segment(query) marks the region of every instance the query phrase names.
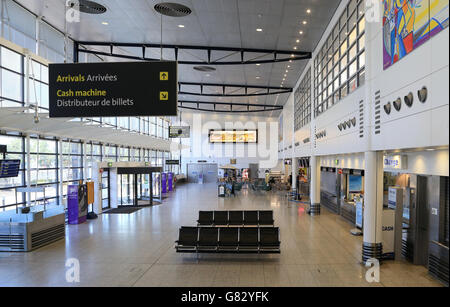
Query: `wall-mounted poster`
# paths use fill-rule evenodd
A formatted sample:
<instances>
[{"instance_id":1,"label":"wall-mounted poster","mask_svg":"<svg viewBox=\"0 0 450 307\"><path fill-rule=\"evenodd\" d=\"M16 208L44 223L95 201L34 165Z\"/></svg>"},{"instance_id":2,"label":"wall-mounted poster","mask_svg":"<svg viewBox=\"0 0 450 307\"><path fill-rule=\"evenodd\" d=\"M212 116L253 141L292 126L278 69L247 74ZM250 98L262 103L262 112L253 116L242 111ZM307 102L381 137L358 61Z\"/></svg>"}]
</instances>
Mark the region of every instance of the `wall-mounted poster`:
<instances>
[{"instance_id":1,"label":"wall-mounted poster","mask_svg":"<svg viewBox=\"0 0 450 307\"><path fill-rule=\"evenodd\" d=\"M258 134L257 130L210 130L209 135L209 139L210 143L258 143Z\"/></svg>"},{"instance_id":2,"label":"wall-mounted poster","mask_svg":"<svg viewBox=\"0 0 450 307\"><path fill-rule=\"evenodd\" d=\"M354 193L361 193L363 189L362 176L359 176L349 175L349 192Z\"/></svg>"},{"instance_id":3,"label":"wall-mounted poster","mask_svg":"<svg viewBox=\"0 0 450 307\"><path fill-rule=\"evenodd\" d=\"M383 8L384 12L383 19L383 66L385 70L410 53L438 33L447 27L449 22L449 0L383 0Z\"/></svg>"}]
</instances>

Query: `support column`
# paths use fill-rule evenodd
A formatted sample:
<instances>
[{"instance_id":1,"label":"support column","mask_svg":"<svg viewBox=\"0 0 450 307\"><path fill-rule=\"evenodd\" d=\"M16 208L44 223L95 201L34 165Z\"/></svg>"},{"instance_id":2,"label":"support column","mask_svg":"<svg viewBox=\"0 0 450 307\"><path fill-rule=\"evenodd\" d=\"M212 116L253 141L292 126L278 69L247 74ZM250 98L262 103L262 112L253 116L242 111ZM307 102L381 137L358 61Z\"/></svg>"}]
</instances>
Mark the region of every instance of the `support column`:
<instances>
[{"instance_id":1,"label":"support column","mask_svg":"<svg viewBox=\"0 0 450 307\"><path fill-rule=\"evenodd\" d=\"M371 258L375 258L379 260L382 258L382 230L383 196L383 153L370 151L365 153L365 173L364 196L364 211L363 234L362 259L364 263Z\"/></svg>"},{"instance_id":2,"label":"support column","mask_svg":"<svg viewBox=\"0 0 450 307\"><path fill-rule=\"evenodd\" d=\"M26 173L26 186L27 188L31 188L31 168L32 170L31 161L31 154L30 156L31 148L31 143L30 136L27 132L26 137L26 141L25 139L26 144L25 149L26 147L26 164L27 166L25 171ZM26 194L26 206L30 207L31 205L31 193L28 191Z\"/></svg>"},{"instance_id":3,"label":"support column","mask_svg":"<svg viewBox=\"0 0 450 307\"><path fill-rule=\"evenodd\" d=\"M292 160L292 166L291 164L292 170L292 190L294 190L298 188L297 185L297 175L298 171L297 158L293 157ZM298 190L297 193L298 195Z\"/></svg>"},{"instance_id":4,"label":"support column","mask_svg":"<svg viewBox=\"0 0 450 307\"><path fill-rule=\"evenodd\" d=\"M320 157L316 156L312 156L310 163L311 172L310 195L310 208L309 213L311 216L320 215L320 171L321 173L320 166Z\"/></svg>"}]
</instances>

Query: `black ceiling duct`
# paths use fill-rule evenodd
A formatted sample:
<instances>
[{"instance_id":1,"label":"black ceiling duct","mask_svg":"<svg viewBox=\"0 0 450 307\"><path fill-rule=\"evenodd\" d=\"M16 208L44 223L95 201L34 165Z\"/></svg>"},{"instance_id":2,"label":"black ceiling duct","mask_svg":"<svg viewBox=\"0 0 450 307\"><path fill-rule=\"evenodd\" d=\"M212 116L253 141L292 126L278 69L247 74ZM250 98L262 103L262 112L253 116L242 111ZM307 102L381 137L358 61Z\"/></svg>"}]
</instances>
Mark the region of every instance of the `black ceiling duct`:
<instances>
[{"instance_id":1,"label":"black ceiling duct","mask_svg":"<svg viewBox=\"0 0 450 307\"><path fill-rule=\"evenodd\" d=\"M160 3L155 5L154 8L157 12L163 15L173 17L184 17L190 15L192 12L190 8L181 4L176 3L164 2L165 3Z\"/></svg>"}]
</instances>

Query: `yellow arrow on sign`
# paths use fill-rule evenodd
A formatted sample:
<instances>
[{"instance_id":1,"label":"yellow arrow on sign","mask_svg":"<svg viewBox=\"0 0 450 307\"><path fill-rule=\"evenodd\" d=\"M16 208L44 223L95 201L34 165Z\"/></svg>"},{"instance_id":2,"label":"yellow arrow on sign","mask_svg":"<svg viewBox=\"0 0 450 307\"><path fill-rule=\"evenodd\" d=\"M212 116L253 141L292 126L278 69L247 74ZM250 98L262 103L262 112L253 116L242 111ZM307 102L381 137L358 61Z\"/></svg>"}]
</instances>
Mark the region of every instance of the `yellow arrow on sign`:
<instances>
[{"instance_id":1,"label":"yellow arrow on sign","mask_svg":"<svg viewBox=\"0 0 450 307\"><path fill-rule=\"evenodd\" d=\"M168 92L160 92L160 100L165 101L167 101L169 96Z\"/></svg>"},{"instance_id":2,"label":"yellow arrow on sign","mask_svg":"<svg viewBox=\"0 0 450 307\"><path fill-rule=\"evenodd\" d=\"M160 72L160 81L167 81L169 78L169 73L167 72Z\"/></svg>"}]
</instances>

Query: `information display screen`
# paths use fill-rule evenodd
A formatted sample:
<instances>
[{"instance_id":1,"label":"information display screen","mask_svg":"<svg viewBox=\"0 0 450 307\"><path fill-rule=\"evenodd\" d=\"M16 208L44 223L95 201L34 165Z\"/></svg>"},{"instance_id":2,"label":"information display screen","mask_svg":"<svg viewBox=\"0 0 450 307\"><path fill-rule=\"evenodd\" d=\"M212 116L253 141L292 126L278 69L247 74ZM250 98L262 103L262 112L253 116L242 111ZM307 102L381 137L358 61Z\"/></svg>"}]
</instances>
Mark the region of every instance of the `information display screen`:
<instances>
[{"instance_id":1,"label":"information display screen","mask_svg":"<svg viewBox=\"0 0 450 307\"><path fill-rule=\"evenodd\" d=\"M177 116L177 96L178 90L177 63L170 61L163 61L159 62L86 63L64 64L49 64L49 117L104 117L137 116Z\"/></svg>"},{"instance_id":2,"label":"information display screen","mask_svg":"<svg viewBox=\"0 0 450 307\"><path fill-rule=\"evenodd\" d=\"M257 130L239 130L241 131L233 130L210 130L209 139L210 143L258 143L258 135Z\"/></svg>"},{"instance_id":3,"label":"information display screen","mask_svg":"<svg viewBox=\"0 0 450 307\"><path fill-rule=\"evenodd\" d=\"M18 160L0 160L0 178L2 178L17 177L19 174L20 162L22 161Z\"/></svg>"}]
</instances>

